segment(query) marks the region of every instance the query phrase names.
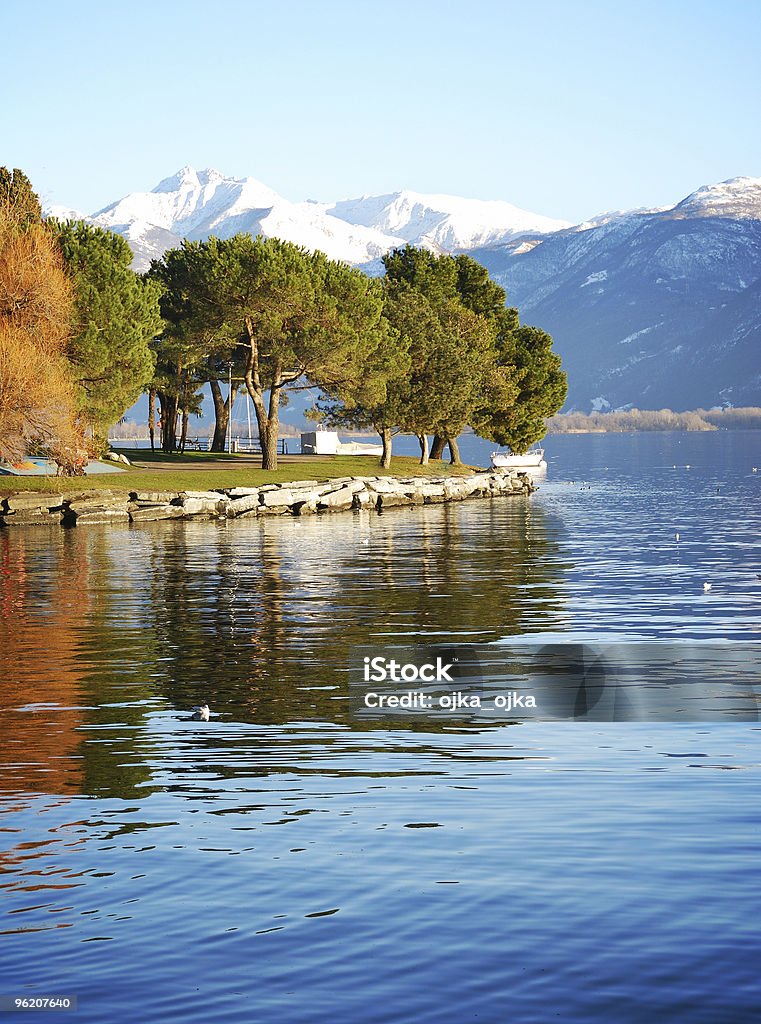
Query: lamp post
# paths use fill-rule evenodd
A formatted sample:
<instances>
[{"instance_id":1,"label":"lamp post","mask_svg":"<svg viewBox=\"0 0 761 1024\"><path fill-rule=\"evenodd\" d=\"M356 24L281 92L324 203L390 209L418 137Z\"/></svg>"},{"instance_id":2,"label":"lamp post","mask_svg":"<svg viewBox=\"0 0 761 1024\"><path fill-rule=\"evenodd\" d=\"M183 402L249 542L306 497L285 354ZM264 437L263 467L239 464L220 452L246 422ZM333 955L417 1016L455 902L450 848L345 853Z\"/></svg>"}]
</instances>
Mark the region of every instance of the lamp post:
<instances>
[{"instance_id":1,"label":"lamp post","mask_svg":"<svg viewBox=\"0 0 761 1024\"><path fill-rule=\"evenodd\" d=\"M232 428L233 401L232 392L232 366L230 363L228 366L229 405L228 428L228 443L227 447L229 455L231 452Z\"/></svg>"},{"instance_id":2,"label":"lamp post","mask_svg":"<svg viewBox=\"0 0 761 1024\"><path fill-rule=\"evenodd\" d=\"M232 385L232 362L227 362L228 376L228 385L229 389L228 394L228 412L227 435L227 450L228 454L231 453L232 425L233 404Z\"/></svg>"}]
</instances>

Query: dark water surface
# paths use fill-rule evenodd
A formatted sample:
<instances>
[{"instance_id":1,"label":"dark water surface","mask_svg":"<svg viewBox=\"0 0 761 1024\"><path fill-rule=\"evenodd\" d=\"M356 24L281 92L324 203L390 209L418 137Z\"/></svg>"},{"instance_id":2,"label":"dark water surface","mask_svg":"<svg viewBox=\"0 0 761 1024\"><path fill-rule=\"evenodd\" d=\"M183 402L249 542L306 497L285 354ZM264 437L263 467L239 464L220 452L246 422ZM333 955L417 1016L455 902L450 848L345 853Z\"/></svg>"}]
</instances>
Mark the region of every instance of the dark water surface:
<instances>
[{"instance_id":1,"label":"dark water surface","mask_svg":"<svg viewBox=\"0 0 761 1024\"><path fill-rule=\"evenodd\" d=\"M761 1017L761 732L757 724L534 723L483 728L421 723L416 729L370 727L350 715L344 682L349 651L361 643L494 642L515 636L557 640L761 640L761 472L761 434L716 433L564 437L549 439L550 477L536 496L318 519L18 530L0 532L0 864L0 995L78 995L79 1009L63 1017L88 1022L490 1022L751 1022ZM187 708L206 699L215 713L209 724L187 721Z\"/></svg>"}]
</instances>

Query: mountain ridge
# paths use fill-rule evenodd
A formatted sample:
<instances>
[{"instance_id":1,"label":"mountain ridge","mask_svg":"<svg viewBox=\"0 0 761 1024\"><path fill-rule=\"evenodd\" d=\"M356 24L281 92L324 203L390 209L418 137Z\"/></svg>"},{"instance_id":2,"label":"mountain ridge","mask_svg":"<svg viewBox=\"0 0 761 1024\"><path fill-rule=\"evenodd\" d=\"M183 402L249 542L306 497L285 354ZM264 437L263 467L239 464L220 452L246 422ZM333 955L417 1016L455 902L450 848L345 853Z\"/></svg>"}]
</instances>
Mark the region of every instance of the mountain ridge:
<instances>
[{"instance_id":1,"label":"mountain ridge","mask_svg":"<svg viewBox=\"0 0 761 1024\"><path fill-rule=\"evenodd\" d=\"M410 243L438 252L466 252L484 264L506 290L509 304L518 306L523 322L534 322L552 334L570 379L568 407L582 409L664 405L684 409L722 404L761 404L761 182L761 178L743 176L700 187L672 206L607 212L577 224L542 217L498 200L488 201L418 193L411 190L333 202L291 202L255 178L232 179L211 168L198 171L187 165L147 192L131 193L84 219L124 235L135 253L135 267L141 269L186 238L227 237L240 231L282 238L381 274L381 258L387 250ZM74 212L56 208L50 212L71 216Z\"/></svg>"},{"instance_id":2,"label":"mountain ridge","mask_svg":"<svg viewBox=\"0 0 761 1024\"><path fill-rule=\"evenodd\" d=\"M624 218L580 232L559 232L520 256L501 246L471 251L470 256L484 264L519 309L523 320L539 324L552 335L569 376L568 407L580 410L625 407L687 409L717 405L761 405L761 218L711 216L700 210L689 216L672 216L670 210Z\"/></svg>"},{"instance_id":3,"label":"mountain ridge","mask_svg":"<svg viewBox=\"0 0 761 1024\"><path fill-rule=\"evenodd\" d=\"M212 168L198 171L187 165L161 181L150 192L133 192L81 219L125 235L135 251L135 269L146 270L151 258L159 258L164 250L184 238L199 240L214 234L224 238L241 231L279 238L326 252L328 256L357 265L377 264L385 251L409 243L443 252L498 242L526 234L543 234L569 227L570 223L531 213L499 200L488 201L443 195L427 195L406 190L378 197L366 196L329 203L288 200L255 178L231 178ZM71 216L72 211L52 206L49 214Z\"/></svg>"}]
</instances>

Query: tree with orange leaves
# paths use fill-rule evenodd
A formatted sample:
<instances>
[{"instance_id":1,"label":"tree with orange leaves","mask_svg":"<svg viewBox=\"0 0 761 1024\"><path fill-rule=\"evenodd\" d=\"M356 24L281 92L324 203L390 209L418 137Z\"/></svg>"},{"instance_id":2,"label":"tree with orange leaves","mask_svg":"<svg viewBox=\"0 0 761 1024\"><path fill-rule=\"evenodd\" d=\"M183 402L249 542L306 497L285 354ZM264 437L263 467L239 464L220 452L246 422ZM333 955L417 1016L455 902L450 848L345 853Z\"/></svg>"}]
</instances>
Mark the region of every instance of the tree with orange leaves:
<instances>
[{"instance_id":1,"label":"tree with orange leaves","mask_svg":"<svg viewBox=\"0 0 761 1024\"><path fill-rule=\"evenodd\" d=\"M76 417L75 394L70 365L65 354L73 316L71 289L57 244L36 213L39 206L26 178L18 170L11 173L0 167L0 458L13 462L21 458L30 445L42 446L66 472L76 465L83 447L82 433Z\"/></svg>"}]
</instances>

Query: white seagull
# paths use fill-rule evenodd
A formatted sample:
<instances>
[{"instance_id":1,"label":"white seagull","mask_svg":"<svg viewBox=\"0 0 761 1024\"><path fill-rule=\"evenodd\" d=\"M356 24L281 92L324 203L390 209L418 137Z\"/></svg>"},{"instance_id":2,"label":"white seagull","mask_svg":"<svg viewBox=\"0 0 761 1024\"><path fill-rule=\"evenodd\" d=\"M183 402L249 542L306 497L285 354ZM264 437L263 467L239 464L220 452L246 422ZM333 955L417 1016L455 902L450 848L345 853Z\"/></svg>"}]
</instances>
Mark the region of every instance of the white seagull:
<instances>
[{"instance_id":1,"label":"white seagull","mask_svg":"<svg viewBox=\"0 0 761 1024\"><path fill-rule=\"evenodd\" d=\"M703 589L705 593L707 593L711 590L712 586L712 584L708 582L704 582L703 585Z\"/></svg>"},{"instance_id":2,"label":"white seagull","mask_svg":"<svg viewBox=\"0 0 761 1024\"><path fill-rule=\"evenodd\" d=\"M190 710L193 712L191 720L198 721L204 721L208 722L210 717L210 710L208 704L203 704L205 705L195 706Z\"/></svg>"}]
</instances>

